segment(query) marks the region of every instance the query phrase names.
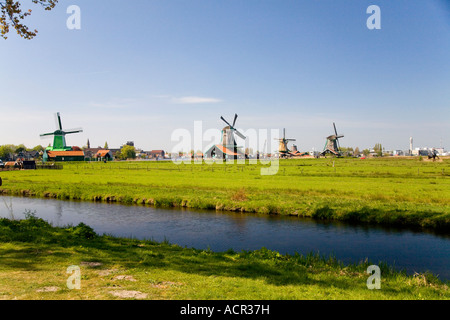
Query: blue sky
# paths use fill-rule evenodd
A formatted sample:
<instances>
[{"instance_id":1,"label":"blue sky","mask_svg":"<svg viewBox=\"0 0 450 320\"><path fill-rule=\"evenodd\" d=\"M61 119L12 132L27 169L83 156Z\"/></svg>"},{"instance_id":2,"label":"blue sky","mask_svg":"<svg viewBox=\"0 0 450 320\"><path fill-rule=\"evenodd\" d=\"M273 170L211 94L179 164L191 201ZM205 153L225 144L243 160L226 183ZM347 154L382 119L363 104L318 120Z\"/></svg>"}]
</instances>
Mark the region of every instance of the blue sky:
<instances>
[{"instance_id":1,"label":"blue sky","mask_svg":"<svg viewBox=\"0 0 450 320\"><path fill-rule=\"evenodd\" d=\"M55 127L54 114L60 111L64 128L83 128L84 133L67 136L68 145L84 146L88 137L92 146L103 146L106 140L110 147L116 148L130 140L144 150L172 148L171 133L178 128L193 130L194 121L203 121L203 129L224 127L220 115L230 120L238 113L237 125L241 130L285 128L289 138L295 138L300 151L321 150L334 121L343 137L341 146L368 148L380 142L387 149L408 149L410 135L417 147L450 147L450 3L445 0L358 0L270 0L184 0L81 0L63 1L52 11L48 12L26 2L22 7L34 9L33 15L26 20L30 27L39 29L39 35L30 42L10 33L8 40L0 40L0 95L1 129L0 144L47 145L51 140L41 140L39 134L53 131ZM81 8L81 30L70 30L66 27L67 7L74 4ZM365 11L373 3L381 8L381 30L369 30L365 24L369 16Z\"/></svg>"}]
</instances>

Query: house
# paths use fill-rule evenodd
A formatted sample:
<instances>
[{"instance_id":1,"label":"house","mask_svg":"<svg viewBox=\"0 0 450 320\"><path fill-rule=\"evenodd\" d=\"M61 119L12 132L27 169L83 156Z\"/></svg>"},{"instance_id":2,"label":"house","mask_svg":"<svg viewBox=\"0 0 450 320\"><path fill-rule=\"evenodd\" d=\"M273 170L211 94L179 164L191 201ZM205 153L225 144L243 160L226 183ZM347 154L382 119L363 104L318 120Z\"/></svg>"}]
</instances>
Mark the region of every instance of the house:
<instances>
[{"instance_id":1,"label":"house","mask_svg":"<svg viewBox=\"0 0 450 320\"><path fill-rule=\"evenodd\" d=\"M66 161L84 161L85 157L84 153L81 149L77 148L73 148L76 150L66 151L56 151L46 150L44 151L43 160L44 162L51 161L59 162Z\"/></svg>"},{"instance_id":2,"label":"house","mask_svg":"<svg viewBox=\"0 0 450 320\"><path fill-rule=\"evenodd\" d=\"M30 159L35 159L39 158L40 155L38 151L34 151L35 150L31 151L23 151L18 153L17 157L21 159L32 160Z\"/></svg>"},{"instance_id":3,"label":"house","mask_svg":"<svg viewBox=\"0 0 450 320\"><path fill-rule=\"evenodd\" d=\"M153 150L149 152L149 158L152 159L164 158L165 156L165 151L163 150Z\"/></svg>"},{"instance_id":4,"label":"house","mask_svg":"<svg viewBox=\"0 0 450 320\"><path fill-rule=\"evenodd\" d=\"M226 159L232 159L243 158L246 156L245 155L239 148L235 148L235 150L233 150L224 146L220 144L216 144L218 145L213 145L211 148L206 151L204 156L207 158Z\"/></svg>"},{"instance_id":5,"label":"house","mask_svg":"<svg viewBox=\"0 0 450 320\"><path fill-rule=\"evenodd\" d=\"M86 159L90 159L91 160L95 158L97 153L101 150L103 150L103 148L99 147L97 148L85 148L83 149L85 156Z\"/></svg>"},{"instance_id":6,"label":"house","mask_svg":"<svg viewBox=\"0 0 450 320\"><path fill-rule=\"evenodd\" d=\"M95 154L95 158L100 161L109 161L113 160L113 155L111 151L109 150L100 150Z\"/></svg>"}]
</instances>

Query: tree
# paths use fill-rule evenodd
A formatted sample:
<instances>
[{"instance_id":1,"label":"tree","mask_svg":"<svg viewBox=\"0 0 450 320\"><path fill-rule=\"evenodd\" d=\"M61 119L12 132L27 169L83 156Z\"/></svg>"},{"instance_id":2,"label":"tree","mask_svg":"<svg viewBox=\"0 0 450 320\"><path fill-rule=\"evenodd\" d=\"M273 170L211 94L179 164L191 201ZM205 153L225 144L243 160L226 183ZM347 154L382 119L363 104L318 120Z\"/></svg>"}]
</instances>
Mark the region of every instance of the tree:
<instances>
[{"instance_id":1,"label":"tree","mask_svg":"<svg viewBox=\"0 0 450 320\"><path fill-rule=\"evenodd\" d=\"M25 39L33 39L37 35L38 31L36 30L32 31L22 22L27 16L31 15L32 11L31 9L22 12L20 0L0 0L0 34L4 39L8 39L6 35L10 32L10 27L14 28L19 35ZM51 10L55 7L59 0L31 0L34 4L38 4L42 6L46 10Z\"/></svg>"},{"instance_id":2,"label":"tree","mask_svg":"<svg viewBox=\"0 0 450 320\"><path fill-rule=\"evenodd\" d=\"M109 143L105 142L104 149L109 149L108 144Z\"/></svg>"},{"instance_id":3,"label":"tree","mask_svg":"<svg viewBox=\"0 0 450 320\"><path fill-rule=\"evenodd\" d=\"M39 145L35 146L32 150L35 151L39 151L38 152L44 151L45 148L41 145Z\"/></svg>"},{"instance_id":4,"label":"tree","mask_svg":"<svg viewBox=\"0 0 450 320\"><path fill-rule=\"evenodd\" d=\"M383 149L381 143L376 143L373 149L374 149L374 151L378 156L382 156Z\"/></svg>"},{"instance_id":5,"label":"tree","mask_svg":"<svg viewBox=\"0 0 450 320\"><path fill-rule=\"evenodd\" d=\"M360 152L359 147L356 147L354 151L354 155L357 156L361 153Z\"/></svg>"},{"instance_id":6,"label":"tree","mask_svg":"<svg viewBox=\"0 0 450 320\"><path fill-rule=\"evenodd\" d=\"M0 147L0 158L4 160L9 160L13 153L14 153L15 149L13 145L3 145L1 146Z\"/></svg>"},{"instance_id":7,"label":"tree","mask_svg":"<svg viewBox=\"0 0 450 320\"><path fill-rule=\"evenodd\" d=\"M136 157L136 152L134 147L132 146L126 145L122 147L122 148L119 155L118 156L119 158L124 160L127 159L135 159Z\"/></svg>"}]
</instances>

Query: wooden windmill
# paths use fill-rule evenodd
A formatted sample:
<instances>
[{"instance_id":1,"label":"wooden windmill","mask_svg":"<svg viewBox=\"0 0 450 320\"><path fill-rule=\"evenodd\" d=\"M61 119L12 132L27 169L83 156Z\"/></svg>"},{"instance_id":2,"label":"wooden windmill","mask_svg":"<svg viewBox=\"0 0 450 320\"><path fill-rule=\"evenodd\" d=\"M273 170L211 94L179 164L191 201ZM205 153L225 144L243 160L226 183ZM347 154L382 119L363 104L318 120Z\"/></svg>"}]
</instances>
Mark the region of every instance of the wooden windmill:
<instances>
[{"instance_id":1,"label":"wooden windmill","mask_svg":"<svg viewBox=\"0 0 450 320\"><path fill-rule=\"evenodd\" d=\"M58 112L56 115L57 129L56 131L49 133L42 134L39 136L43 137L50 136L54 136L53 144L52 146L47 148L47 150L54 151L71 151L72 147L66 145L66 141L65 136L68 134L79 133L84 131L81 129L72 129L64 131L62 128L60 113Z\"/></svg>"},{"instance_id":2,"label":"wooden windmill","mask_svg":"<svg viewBox=\"0 0 450 320\"><path fill-rule=\"evenodd\" d=\"M279 141L279 148L278 150L280 157L286 157L291 155L290 152L291 152L288 147L289 140L290 141L297 141L294 139L286 139L285 130L284 128L283 130L283 138L279 139L274 139Z\"/></svg>"},{"instance_id":3,"label":"wooden windmill","mask_svg":"<svg viewBox=\"0 0 450 320\"><path fill-rule=\"evenodd\" d=\"M328 153L330 153L336 156L341 156L340 148L339 143L339 139L344 137L344 135L339 135L337 132L336 128L335 123L333 123L335 134L327 137L327 141L324 148L323 152L320 154L323 156Z\"/></svg>"},{"instance_id":4,"label":"wooden windmill","mask_svg":"<svg viewBox=\"0 0 450 320\"><path fill-rule=\"evenodd\" d=\"M245 140L247 138L235 128L236 121L238 116L236 113L232 125L221 116L221 118L228 126L224 127L222 130L222 145L227 148L231 149L236 152L237 146L236 141L234 137L234 134L238 135L241 138Z\"/></svg>"},{"instance_id":5,"label":"wooden windmill","mask_svg":"<svg viewBox=\"0 0 450 320\"><path fill-rule=\"evenodd\" d=\"M228 125L222 129L222 137L221 144L215 145L210 148L206 153L207 156L212 158L215 157L224 158L222 159L230 158L235 159L239 156L244 156L244 153L240 149L236 143L235 134L242 139L246 140L246 137L235 128L236 121L238 116L239 115L235 114L233 124L231 124L221 116L221 120L225 122Z\"/></svg>"}]
</instances>

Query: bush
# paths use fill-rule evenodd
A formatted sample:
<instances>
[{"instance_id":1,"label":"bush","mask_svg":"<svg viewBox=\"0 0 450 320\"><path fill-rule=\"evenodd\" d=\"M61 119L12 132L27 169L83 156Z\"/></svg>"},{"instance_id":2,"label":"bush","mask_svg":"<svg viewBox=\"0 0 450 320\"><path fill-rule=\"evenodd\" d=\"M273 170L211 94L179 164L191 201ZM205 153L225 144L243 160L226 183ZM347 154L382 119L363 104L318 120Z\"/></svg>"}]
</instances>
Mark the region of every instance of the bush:
<instances>
[{"instance_id":1,"label":"bush","mask_svg":"<svg viewBox=\"0 0 450 320\"><path fill-rule=\"evenodd\" d=\"M74 235L79 238L86 239L93 239L97 237L97 235L93 229L89 226L83 223L79 223L76 227L71 229L73 235Z\"/></svg>"}]
</instances>

